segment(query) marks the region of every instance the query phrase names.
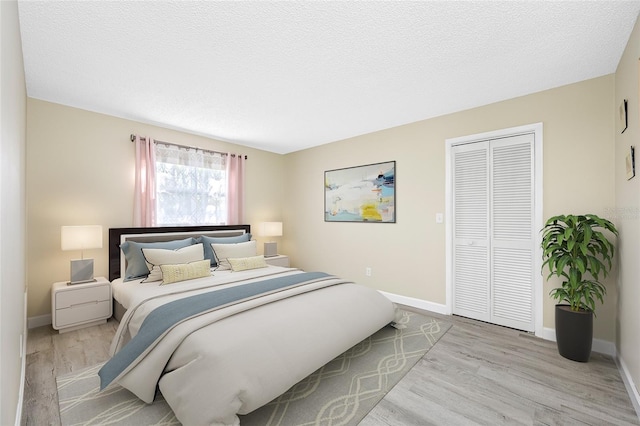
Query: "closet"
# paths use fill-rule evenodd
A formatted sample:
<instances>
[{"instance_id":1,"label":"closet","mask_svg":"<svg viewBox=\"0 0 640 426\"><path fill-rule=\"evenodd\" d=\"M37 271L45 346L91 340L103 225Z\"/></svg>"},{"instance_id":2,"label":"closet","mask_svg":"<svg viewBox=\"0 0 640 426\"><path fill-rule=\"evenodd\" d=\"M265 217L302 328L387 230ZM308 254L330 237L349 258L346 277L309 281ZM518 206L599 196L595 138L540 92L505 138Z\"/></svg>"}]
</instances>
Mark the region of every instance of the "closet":
<instances>
[{"instance_id":1,"label":"closet","mask_svg":"<svg viewBox=\"0 0 640 426\"><path fill-rule=\"evenodd\" d=\"M535 215L536 192L535 171L535 132L530 132L451 145L450 149L451 209L451 243L452 313L459 315L527 331L535 331L536 274L537 234Z\"/></svg>"}]
</instances>

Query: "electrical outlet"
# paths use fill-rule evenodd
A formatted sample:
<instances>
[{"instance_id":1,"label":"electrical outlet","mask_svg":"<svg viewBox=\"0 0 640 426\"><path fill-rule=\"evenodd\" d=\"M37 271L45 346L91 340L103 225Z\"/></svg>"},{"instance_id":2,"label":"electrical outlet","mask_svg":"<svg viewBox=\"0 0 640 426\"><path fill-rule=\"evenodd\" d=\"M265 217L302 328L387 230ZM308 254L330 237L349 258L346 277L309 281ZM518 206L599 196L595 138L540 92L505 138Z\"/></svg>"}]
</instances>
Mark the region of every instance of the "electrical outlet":
<instances>
[{"instance_id":1,"label":"electrical outlet","mask_svg":"<svg viewBox=\"0 0 640 426\"><path fill-rule=\"evenodd\" d=\"M371 276L372 274L372 268L370 267L366 267L365 270L365 275L367 276Z\"/></svg>"}]
</instances>

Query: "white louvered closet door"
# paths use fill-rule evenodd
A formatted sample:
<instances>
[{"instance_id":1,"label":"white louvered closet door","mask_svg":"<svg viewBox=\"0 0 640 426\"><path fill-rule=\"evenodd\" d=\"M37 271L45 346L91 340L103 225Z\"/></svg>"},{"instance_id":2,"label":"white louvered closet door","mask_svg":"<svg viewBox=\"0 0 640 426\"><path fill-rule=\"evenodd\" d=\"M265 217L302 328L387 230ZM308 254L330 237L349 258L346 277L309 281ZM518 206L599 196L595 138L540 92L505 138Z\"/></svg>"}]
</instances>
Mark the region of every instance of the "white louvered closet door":
<instances>
[{"instance_id":1,"label":"white louvered closet door","mask_svg":"<svg viewBox=\"0 0 640 426\"><path fill-rule=\"evenodd\" d=\"M454 298L453 309L455 314L528 331L534 331L534 271L535 233L533 217L534 213L534 182L533 133L453 147L454 240L453 277ZM468 164L474 160L484 164Z\"/></svg>"},{"instance_id":2,"label":"white louvered closet door","mask_svg":"<svg viewBox=\"0 0 640 426\"><path fill-rule=\"evenodd\" d=\"M491 321L490 309L489 228L489 142L480 142L472 144L453 147L453 228L454 232L453 269L454 284L453 289L453 313L467 317L484 321Z\"/></svg>"}]
</instances>

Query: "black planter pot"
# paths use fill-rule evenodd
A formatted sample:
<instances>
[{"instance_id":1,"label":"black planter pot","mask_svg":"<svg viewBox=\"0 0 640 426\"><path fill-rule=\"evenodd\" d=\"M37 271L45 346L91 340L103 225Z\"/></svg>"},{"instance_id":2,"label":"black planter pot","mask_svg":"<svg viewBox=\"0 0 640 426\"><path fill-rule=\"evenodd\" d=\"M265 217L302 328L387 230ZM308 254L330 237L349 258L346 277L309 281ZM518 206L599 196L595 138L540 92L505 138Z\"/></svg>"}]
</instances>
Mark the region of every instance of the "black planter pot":
<instances>
[{"instance_id":1,"label":"black planter pot","mask_svg":"<svg viewBox=\"0 0 640 426\"><path fill-rule=\"evenodd\" d=\"M571 311L570 305L556 305L555 310L555 323L557 344L560 355L568 359L580 362L588 362L591 353L593 330L593 313L589 311Z\"/></svg>"}]
</instances>

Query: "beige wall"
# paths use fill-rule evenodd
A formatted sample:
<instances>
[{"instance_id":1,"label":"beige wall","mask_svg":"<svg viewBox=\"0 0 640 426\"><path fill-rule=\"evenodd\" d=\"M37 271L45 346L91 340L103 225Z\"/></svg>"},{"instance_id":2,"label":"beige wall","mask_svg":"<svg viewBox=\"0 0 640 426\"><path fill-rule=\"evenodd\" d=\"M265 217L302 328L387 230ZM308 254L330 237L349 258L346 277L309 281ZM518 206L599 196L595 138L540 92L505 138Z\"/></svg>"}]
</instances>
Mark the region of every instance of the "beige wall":
<instances>
[{"instance_id":1,"label":"beige wall","mask_svg":"<svg viewBox=\"0 0 640 426\"><path fill-rule=\"evenodd\" d=\"M129 133L147 134L158 139L221 150L230 149L250 155L247 180L247 221L253 225L264 220L285 220L280 252L289 254L294 265L306 269L326 270L388 292L438 304L445 304L445 226L435 223L435 214L445 210L445 139L539 122L544 124L544 215L593 212L607 217L614 210L614 75L603 77L479 108L398 127L282 156L122 119L32 99L28 99L27 168L29 318L50 313L50 284L68 278L69 260L75 255L59 249L60 226L72 224L102 224L105 228L131 225L133 170L133 146L128 140ZM323 175L325 170L390 160L397 160L397 224L365 224L325 223L323 219ZM609 293L604 305L599 307L594 334L596 338L614 341L617 296L615 286L609 285ZM106 248L86 254L95 259L96 275L107 274ZM553 301L545 297L554 285L545 283L544 327L553 328ZM371 278L364 275L365 266L374 269Z\"/></svg>"},{"instance_id":2,"label":"beige wall","mask_svg":"<svg viewBox=\"0 0 640 426\"><path fill-rule=\"evenodd\" d=\"M280 220L283 194L283 156L149 125L29 98L27 105L27 166L28 286L29 290L28 317L38 317L51 313L50 288L52 283L69 279L69 261L80 254L60 251L60 226L65 225L99 224L104 228L104 249L85 252L85 257L95 258L95 276L108 276L107 231L109 227L132 227L134 162L134 147L128 138L132 132L160 140L226 152L247 154L245 222L255 226L261 221Z\"/></svg>"},{"instance_id":3,"label":"beige wall","mask_svg":"<svg viewBox=\"0 0 640 426\"><path fill-rule=\"evenodd\" d=\"M21 379L24 375L24 357L20 358L21 349L20 345L21 337L25 337L25 311L24 307L25 293L25 166L26 98L25 79L18 19L18 9L16 1L1 1L0 5L1 75L0 91L1 97L0 120L0 340L2 349L0 355L0 424L5 425L19 424L21 409L18 405L21 401Z\"/></svg>"},{"instance_id":4,"label":"beige wall","mask_svg":"<svg viewBox=\"0 0 640 426\"><path fill-rule=\"evenodd\" d=\"M614 76L611 75L462 112L394 128L286 155L287 177L287 197L285 202L283 251L291 256L294 265L311 270L325 270L387 292L445 305L445 225L435 223L435 214L445 210L445 139L540 122L543 123L544 217L562 213L592 213L607 216L614 207L614 119L613 104ZM323 175L326 170L392 160L397 161L397 224L324 223L323 215ZM608 282L608 297L598 310L594 333L595 338L614 341L616 292L614 279ZM545 283L544 327L554 328L553 300L546 296L555 284ZM365 267L372 267L372 277L365 277Z\"/></svg>"},{"instance_id":5,"label":"beige wall","mask_svg":"<svg viewBox=\"0 0 640 426\"><path fill-rule=\"evenodd\" d=\"M640 150L640 131L639 63L640 52L640 26L637 22L615 74L615 105L616 109L626 98L628 102L628 128L623 134L616 130L615 153L615 165L616 222L620 231L618 288L619 286L617 344L620 360L626 366L636 386L640 385L640 311L638 304L640 297L640 175L640 153L636 152L636 177L630 180L626 179L624 166L626 156L631 145Z\"/></svg>"}]
</instances>

